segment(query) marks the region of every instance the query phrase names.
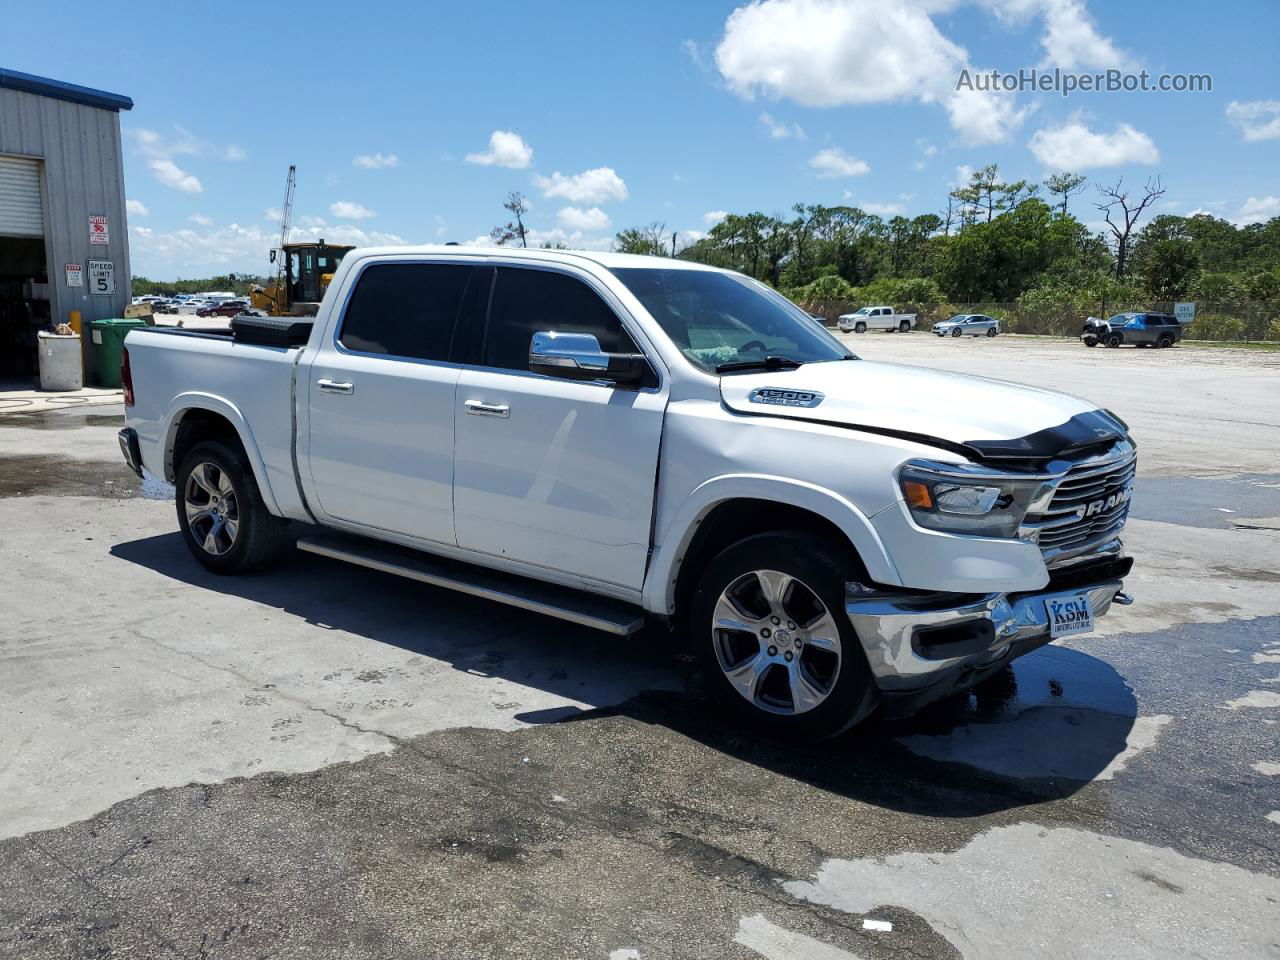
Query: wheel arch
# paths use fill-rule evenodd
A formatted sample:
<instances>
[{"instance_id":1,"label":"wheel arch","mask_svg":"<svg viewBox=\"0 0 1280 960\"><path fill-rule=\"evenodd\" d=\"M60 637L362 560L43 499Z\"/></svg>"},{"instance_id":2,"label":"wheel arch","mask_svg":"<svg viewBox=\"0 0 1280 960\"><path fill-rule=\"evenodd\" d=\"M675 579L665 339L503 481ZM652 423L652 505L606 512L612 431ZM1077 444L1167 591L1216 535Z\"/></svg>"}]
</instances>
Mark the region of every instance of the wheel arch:
<instances>
[{"instance_id":1,"label":"wheel arch","mask_svg":"<svg viewBox=\"0 0 1280 960\"><path fill-rule=\"evenodd\" d=\"M900 577L881 539L867 516L850 502L832 491L796 481L762 476L721 477L704 483L688 497L650 563L643 591L643 605L649 612L669 616L682 609L698 573L709 559L732 542L754 534L779 529L800 529L828 535L847 546L873 582L900 586Z\"/></svg>"},{"instance_id":2,"label":"wheel arch","mask_svg":"<svg viewBox=\"0 0 1280 960\"><path fill-rule=\"evenodd\" d=\"M164 428L164 465L165 479L171 483L175 481L177 469L186 451L199 442L210 439L221 439L233 441L238 444L248 460L264 504L271 513L279 516L280 512L268 480L265 466L249 425L238 408L223 398L207 394L189 393L176 398Z\"/></svg>"}]
</instances>

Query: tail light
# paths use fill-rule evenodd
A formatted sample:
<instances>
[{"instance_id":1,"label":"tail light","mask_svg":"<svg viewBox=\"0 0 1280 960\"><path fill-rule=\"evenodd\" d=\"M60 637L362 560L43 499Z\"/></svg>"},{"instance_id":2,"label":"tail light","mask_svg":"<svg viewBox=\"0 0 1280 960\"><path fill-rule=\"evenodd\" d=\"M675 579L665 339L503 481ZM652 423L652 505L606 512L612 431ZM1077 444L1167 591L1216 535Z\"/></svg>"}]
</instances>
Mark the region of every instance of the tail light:
<instances>
[{"instance_id":1,"label":"tail light","mask_svg":"<svg viewBox=\"0 0 1280 960\"><path fill-rule=\"evenodd\" d=\"M121 380L123 392L123 399L125 407L132 407L134 404L134 395L129 355L127 347L122 349L121 366Z\"/></svg>"}]
</instances>

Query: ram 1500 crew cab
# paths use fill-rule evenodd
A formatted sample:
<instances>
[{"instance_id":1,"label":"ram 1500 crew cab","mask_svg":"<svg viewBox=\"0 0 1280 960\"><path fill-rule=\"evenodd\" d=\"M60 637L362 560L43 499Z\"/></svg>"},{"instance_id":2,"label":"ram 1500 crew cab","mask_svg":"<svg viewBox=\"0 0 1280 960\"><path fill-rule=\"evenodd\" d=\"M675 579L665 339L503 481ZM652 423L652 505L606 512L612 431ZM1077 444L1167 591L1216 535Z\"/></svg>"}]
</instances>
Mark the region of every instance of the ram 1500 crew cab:
<instances>
[{"instance_id":1,"label":"ram 1500 crew cab","mask_svg":"<svg viewBox=\"0 0 1280 960\"><path fill-rule=\"evenodd\" d=\"M176 484L177 522L192 554L211 571L230 574L259 568L290 546L629 636L649 617L680 625L724 701L778 731L820 737L843 730L881 704L892 715L965 688L1054 637L1086 632L1117 601L1131 563L1120 543L1135 471L1135 449L1121 420L1083 400L1032 387L859 359L780 294L744 276L683 261L608 254L442 247L357 249L343 259L315 319L236 317L227 334L138 327L126 338L124 454L130 465Z\"/></svg>"}]
</instances>

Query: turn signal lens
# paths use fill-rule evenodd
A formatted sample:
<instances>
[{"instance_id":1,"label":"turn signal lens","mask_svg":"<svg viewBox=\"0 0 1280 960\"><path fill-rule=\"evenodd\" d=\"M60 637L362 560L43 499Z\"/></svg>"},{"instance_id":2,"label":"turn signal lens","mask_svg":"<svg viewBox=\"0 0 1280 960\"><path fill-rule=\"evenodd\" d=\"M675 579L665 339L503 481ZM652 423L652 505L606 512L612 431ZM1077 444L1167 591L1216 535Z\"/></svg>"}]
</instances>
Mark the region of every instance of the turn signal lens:
<instances>
[{"instance_id":1,"label":"turn signal lens","mask_svg":"<svg viewBox=\"0 0 1280 960\"><path fill-rule=\"evenodd\" d=\"M904 480L902 486L907 502L911 507L928 510L932 509L934 505L930 489L926 484L911 480Z\"/></svg>"}]
</instances>

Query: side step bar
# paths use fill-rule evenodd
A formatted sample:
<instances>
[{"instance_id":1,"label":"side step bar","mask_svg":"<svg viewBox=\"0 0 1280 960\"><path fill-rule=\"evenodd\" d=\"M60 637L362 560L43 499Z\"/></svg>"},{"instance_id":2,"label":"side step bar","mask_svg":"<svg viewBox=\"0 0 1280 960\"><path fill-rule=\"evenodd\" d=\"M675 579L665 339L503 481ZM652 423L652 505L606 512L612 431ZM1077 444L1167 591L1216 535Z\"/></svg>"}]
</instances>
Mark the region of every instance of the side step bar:
<instances>
[{"instance_id":1,"label":"side step bar","mask_svg":"<svg viewBox=\"0 0 1280 960\"><path fill-rule=\"evenodd\" d=\"M531 579L490 570L370 539L339 534L317 533L300 538L296 544L300 550L501 603L575 623L620 636L631 636L644 626L643 613L635 606Z\"/></svg>"}]
</instances>

